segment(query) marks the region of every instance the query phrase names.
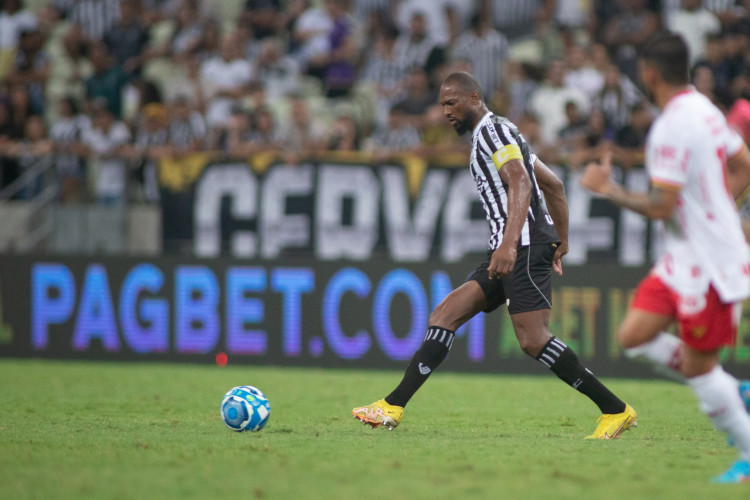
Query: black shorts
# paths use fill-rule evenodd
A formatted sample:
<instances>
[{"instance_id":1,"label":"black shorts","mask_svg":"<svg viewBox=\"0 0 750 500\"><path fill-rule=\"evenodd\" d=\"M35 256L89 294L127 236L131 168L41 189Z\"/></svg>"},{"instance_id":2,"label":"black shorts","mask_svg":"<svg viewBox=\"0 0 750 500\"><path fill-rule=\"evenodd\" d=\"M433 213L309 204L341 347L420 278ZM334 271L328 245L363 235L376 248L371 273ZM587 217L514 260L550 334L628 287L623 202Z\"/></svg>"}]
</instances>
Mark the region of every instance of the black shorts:
<instances>
[{"instance_id":1,"label":"black shorts","mask_svg":"<svg viewBox=\"0 0 750 500\"><path fill-rule=\"evenodd\" d=\"M488 252L488 260L479 266L467 279L477 281L486 296L487 306L484 312L491 312L507 301L509 314L513 314L551 308L551 278L553 257L558 244L554 243L518 247L517 258L512 273L500 279L489 279L488 267L492 251Z\"/></svg>"}]
</instances>

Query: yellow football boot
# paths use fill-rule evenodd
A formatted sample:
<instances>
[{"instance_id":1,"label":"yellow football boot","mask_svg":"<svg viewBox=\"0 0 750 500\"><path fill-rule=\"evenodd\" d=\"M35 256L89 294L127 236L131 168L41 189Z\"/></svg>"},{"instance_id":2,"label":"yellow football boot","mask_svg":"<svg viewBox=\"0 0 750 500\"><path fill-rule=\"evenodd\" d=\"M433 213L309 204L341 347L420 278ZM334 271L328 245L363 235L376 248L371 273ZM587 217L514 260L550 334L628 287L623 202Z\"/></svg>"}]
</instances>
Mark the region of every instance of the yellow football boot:
<instances>
[{"instance_id":1,"label":"yellow football boot","mask_svg":"<svg viewBox=\"0 0 750 500\"><path fill-rule=\"evenodd\" d=\"M389 404L383 399L366 406L355 408L352 411L353 417L359 420L364 424L369 425L374 429L382 425L391 430L398 426L403 414L404 408Z\"/></svg>"},{"instance_id":2,"label":"yellow football boot","mask_svg":"<svg viewBox=\"0 0 750 500\"><path fill-rule=\"evenodd\" d=\"M637 426L637 414L631 406L627 405L625 409L622 413L614 414L602 414L597 420L598 425L593 434L586 437L586 439L615 439L624 431Z\"/></svg>"}]
</instances>

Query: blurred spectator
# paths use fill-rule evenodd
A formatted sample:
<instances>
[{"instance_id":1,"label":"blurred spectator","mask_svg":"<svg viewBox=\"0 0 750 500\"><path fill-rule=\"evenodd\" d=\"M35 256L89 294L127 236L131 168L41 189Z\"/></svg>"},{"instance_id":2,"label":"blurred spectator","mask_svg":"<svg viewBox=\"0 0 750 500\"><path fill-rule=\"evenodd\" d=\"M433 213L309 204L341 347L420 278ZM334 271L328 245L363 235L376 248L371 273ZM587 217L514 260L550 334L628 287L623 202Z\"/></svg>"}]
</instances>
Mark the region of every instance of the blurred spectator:
<instances>
[{"instance_id":1,"label":"blurred spectator","mask_svg":"<svg viewBox=\"0 0 750 500\"><path fill-rule=\"evenodd\" d=\"M724 108L717 96L716 92L715 79L710 67L704 64L698 64L691 70L691 81L697 91L709 98L712 102L722 108Z\"/></svg>"},{"instance_id":2,"label":"blurred spectator","mask_svg":"<svg viewBox=\"0 0 750 500\"><path fill-rule=\"evenodd\" d=\"M78 106L74 99L70 97L64 97L58 104L59 109L57 118L51 128L50 135L53 142L55 155L54 159L56 170L60 184L59 189L59 200L64 203L83 200L83 196L85 168L84 160L81 156L81 141L91 126L91 122L89 118L79 113Z\"/></svg>"},{"instance_id":3,"label":"blurred spectator","mask_svg":"<svg viewBox=\"0 0 750 500\"><path fill-rule=\"evenodd\" d=\"M32 112L36 114L41 114L45 113L46 95L46 87L50 72L50 64L49 57L43 49L45 37L41 31L37 29L30 31L25 31L21 33L19 48L16 53L13 64L7 76L7 81L11 84L19 84L25 86L28 90Z\"/></svg>"},{"instance_id":4,"label":"blurred spectator","mask_svg":"<svg viewBox=\"0 0 750 500\"><path fill-rule=\"evenodd\" d=\"M197 6L194 0L182 0L176 11L176 25L169 40L147 52L147 58L164 57L168 57L177 62L181 62L187 59L188 55L199 48L203 40L204 30L204 25Z\"/></svg>"},{"instance_id":5,"label":"blurred spectator","mask_svg":"<svg viewBox=\"0 0 750 500\"><path fill-rule=\"evenodd\" d=\"M231 116L225 126L220 143L219 149L230 155L238 157L245 156L251 153L252 147L252 140L251 136L252 130L252 125L251 118L247 111L236 105L232 111Z\"/></svg>"},{"instance_id":6,"label":"blurred spectator","mask_svg":"<svg viewBox=\"0 0 750 500\"><path fill-rule=\"evenodd\" d=\"M196 48L187 55L185 63L179 66L181 72L174 75L169 81L169 85L164 86L165 98L168 102L173 100L180 96L186 96L195 106L201 112L205 112L205 101L201 79L201 72L202 60Z\"/></svg>"},{"instance_id":7,"label":"blurred spectator","mask_svg":"<svg viewBox=\"0 0 750 500\"><path fill-rule=\"evenodd\" d=\"M198 151L205 147L205 141L207 134L206 124L201 113L192 107L190 97L183 95L179 95L173 99L170 112L169 135L169 143L171 146L171 154L178 155Z\"/></svg>"},{"instance_id":8,"label":"blurred spectator","mask_svg":"<svg viewBox=\"0 0 750 500\"><path fill-rule=\"evenodd\" d=\"M727 121L730 126L741 135L746 143L750 143L750 100L743 98L737 99L729 110L727 116Z\"/></svg>"},{"instance_id":9,"label":"blurred spectator","mask_svg":"<svg viewBox=\"0 0 750 500\"><path fill-rule=\"evenodd\" d=\"M163 103L160 87L156 83L141 76L137 76L131 79L123 90L123 104L122 119L131 127L137 124L143 107L152 103Z\"/></svg>"},{"instance_id":10,"label":"blurred spectator","mask_svg":"<svg viewBox=\"0 0 750 500\"><path fill-rule=\"evenodd\" d=\"M118 21L103 34L103 41L107 46L116 63L128 74L139 73L144 63L144 50L149 42L149 33L142 21L140 6L140 2L136 0L122 0L120 4L120 16Z\"/></svg>"},{"instance_id":11,"label":"blurred spectator","mask_svg":"<svg viewBox=\"0 0 750 500\"><path fill-rule=\"evenodd\" d=\"M582 114L575 101L569 101L565 103L566 124L559 132L557 141L554 148L556 155L568 155L574 151L585 146L587 135L587 123L586 116Z\"/></svg>"},{"instance_id":12,"label":"blurred spectator","mask_svg":"<svg viewBox=\"0 0 750 500\"><path fill-rule=\"evenodd\" d=\"M296 60L290 56L285 54L283 41L278 38L269 37L263 40L258 57L255 61L253 75L264 85L268 99L276 99L297 93L299 89L300 77L300 69Z\"/></svg>"},{"instance_id":13,"label":"blurred spectator","mask_svg":"<svg viewBox=\"0 0 750 500\"><path fill-rule=\"evenodd\" d=\"M354 62L357 58L357 46L354 36L356 29L353 18L347 11L348 0L325 0L326 9L333 23L328 36L329 40L329 51L326 62L324 84L327 97L339 97L348 95L355 80L355 73Z\"/></svg>"},{"instance_id":14,"label":"blurred spectator","mask_svg":"<svg viewBox=\"0 0 750 500\"><path fill-rule=\"evenodd\" d=\"M491 27L488 17L478 12L471 17L469 30L460 35L456 41L451 55L453 60L460 59L471 61L472 72L483 91L486 100L492 101L502 82L501 76L504 72L504 67L509 55L509 47L507 39L502 34Z\"/></svg>"},{"instance_id":15,"label":"blurred spectator","mask_svg":"<svg viewBox=\"0 0 750 500\"><path fill-rule=\"evenodd\" d=\"M175 19L177 15L177 11L181 0L141 0L142 7L143 21L145 25L150 26L158 22L170 19Z\"/></svg>"},{"instance_id":16,"label":"blurred spectator","mask_svg":"<svg viewBox=\"0 0 750 500\"><path fill-rule=\"evenodd\" d=\"M18 176L18 164L3 152L8 150L13 141L12 134L13 125L12 127L10 110L7 102L0 98L0 188L3 188L10 184Z\"/></svg>"},{"instance_id":17,"label":"blurred spectator","mask_svg":"<svg viewBox=\"0 0 750 500\"><path fill-rule=\"evenodd\" d=\"M546 23L554 13L554 0L481 0L483 13L490 12L494 28L498 30L512 42L518 40L531 37L535 35L534 27L537 22Z\"/></svg>"},{"instance_id":18,"label":"blurred spectator","mask_svg":"<svg viewBox=\"0 0 750 500\"><path fill-rule=\"evenodd\" d=\"M518 119L516 123L519 131L522 135L533 152L539 155L543 155L542 151L545 149L542 146L543 142L541 138L539 121L536 115L530 112L524 112Z\"/></svg>"},{"instance_id":19,"label":"blurred spectator","mask_svg":"<svg viewBox=\"0 0 750 500\"><path fill-rule=\"evenodd\" d=\"M647 134L653 121L653 115L649 106L644 103L638 103L632 109L630 119L628 124L617 132L614 138L612 149L613 156L613 160L624 168L629 169L643 164L644 158L644 152Z\"/></svg>"},{"instance_id":20,"label":"blurred spectator","mask_svg":"<svg viewBox=\"0 0 750 500\"><path fill-rule=\"evenodd\" d=\"M280 145L280 139L272 113L266 107L258 107L253 114L252 126L253 125L250 135L250 140L252 147L251 151L267 151L277 149Z\"/></svg>"},{"instance_id":21,"label":"blurred spectator","mask_svg":"<svg viewBox=\"0 0 750 500\"><path fill-rule=\"evenodd\" d=\"M746 16L746 11L742 8L741 4L746 3L741 0L702 0L702 7L710 12L725 26L731 25L739 18ZM681 9L681 0L661 0L662 10L665 18L675 11Z\"/></svg>"},{"instance_id":22,"label":"blurred spectator","mask_svg":"<svg viewBox=\"0 0 750 500\"><path fill-rule=\"evenodd\" d=\"M388 14L393 0L352 0L352 14L361 26L367 26L372 18L373 14L377 15Z\"/></svg>"},{"instance_id":23,"label":"blurred spectator","mask_svg":"<svg viewBox=\"0 0 750 500\"><path fill-rule=\"evenodd\" d=\"M566 67L564 80L566 87L578 88L584 91L587 96L591 99L595 98L601 90L604 84L604 76L590 61L590 56L587 49L577 44L570 45L566 52Z\"/></svg>"},{"instance_id":24,"label":"blurred spectator","mask_svg":"<svg viewBox=\"0 0 750 500\"><path fill-rule=\"evenodd\" d=\"M407 70L400 58L395 54L395 45L399 31L394 27L388 27L374 42L374 50L370 52L365 62L361 75L361 80L372 82L375 86L375 104L376 122L378 126L385 126L388 120L388 114L391 106L399 99L403 89L403 83Z\"/></svg>"},{"instance_id":25,"label":"blurred spectator","mask_svg":"<svg viewBox=\"0 0 750 500\"><path fill-rule=\"evenodd\" d=\"M612 139L612 135L607 129L603 113L597 108L592 108L587 120L587 125L584 139L578 148L569 155L567 163L568 168L575 171L590 161L599 161L604 153L610 150Z\"/></svg>"},{"instance_id":26,"label":"blurred spectator","mask_svg":"<svg viewBox=\"0 0 750 500\"><path fill-rule=\"evenodd\" d=\"M235 36L230 34L222 38L220 56L214 57L204 62L201 67L201 80L202 90L207 102L206 120L210 128L219 127L226 124L230 117L233 105L238 104L243 96L252 78L252 67L249 62L242 58Z\"/></svg>"},{"instance_id":27,"label":"blurred spectator","mask_svg":"<svg viewBox=\"0 0 750 500\"><path fill-rule=\"evenodd\" d=\"M308 7L299 17L294 25L292 36L293 42L299 47L294 56L299 60L300 64L308 74L323 80L326 66L331 49L329 36L333 28L333 21L325 8L308 6Z\"/></svg>"},{"instance_id":28,"label":"blurred spectator","mask_svg":"<svg viewBox=\"0 0 750 500\"><path fill-rule=\"evenodd\" d=\"M282 121L283 125L279 132L278 143L283 150L292 153L306 153L324 151L329 141L328 132L328 126L322 121L311 115L308 104L304 98L299 96L294 96L291 100L291 108L288 118Z\"/></svg>"},{"instance_id":29,"label":"blurred spectator","mask_svg":"<svg viewBox=\"0 0 750 500\"><path fill-rule=\"evenodd\" d=\"M407 152L416 150L421 144L418 130L409 122L408 116L402 106L396 105L391 108L389 116L388 126L377 130L372 137L370 143L366 150L371 153L378 159L382 160L393 154Z\"/></svg>"},{"instance_id":30,"label":"blurred spectator","mask_svg":"<svg viewBox=\"0 0 750 500\"><path fill-rule=\"evenodd\" d=\"M258 108L252 114L240 109L235 110L228 126L223 148L229 155L240 157L251 155L255 153L278 150L280 138L277 133L271 112L265 108ZM297 151L291 151L286 153L291 163L295 163Z\"/></svg>"},{"instance_id":31,"label":"blurred spectator","mask_svg":"<svg viewBox=\"0 0 750 500\"><path fill-rule=\"evenodd\" d=\"M543 79L543 71L540 67L532 65L531 63L525 63L509 60L506 73L506 114L509 119L515 123L527 110L529 101L539 86L539 82Z\"/></svg>"},{"instance_id":32,"label":"blurred spectator","mask_svg":"<svg viewBox=\"0 0 750 500\"><path fill-rule=\"evenodd\" d=\"M637 48L649 38L659 28L659 18L656 13L648 9L646 0L615 0L614 4L619 10L616 16L611 18L604 29L604 41L614 55L615 62L628 77L635 79L637 75L636 63L637 55Z\"/></svg>"},{"instance_id":33,"label":"blurred spectator","mask_svg":"<svg viewBox=\"0 0 750 500\"><path fill-rule=\"evenodd\" d=\"M91 46L95 45L101 42L105 33L118 21L120 13L120 0L55 0L52 4L54 10L58 16L69 21L73 24L64 37L64 44L69 56L74 62L84 58Z\"/></svg>"},{"instance_id":34,"label":"blurred spectator","mask_svg":"<svg viewBox=\"0 0 750 500\"><path fill-rule=\"evenodd\" d=\"M8 123L7 134L10 139L19 139L23 136L26 121L34 114L28 87L22 84L12 84L8 86Z\"/></svg>"},{"instance_id":35,"label":"blurred spectator","mask_svg":"<svg viewBox=\"0 0 750 500\"><path fill-rule=\"evenodd\" d=\"M83 135L83 142L88 152L90 173L93 177L94 193L95 200L100 204L109 205L118 205L126 202L126 190L128 167L123 155L128 149L128 145L131 140L131 134L124 122L117 120L104 101L98 99L92 105L92 127Z\"/></svg>"},{"instance_id":36,"label":"blurred spectator","mask_svg":"<svg viewBox=\"0 0 750 500\"><path fill-rule=\"evenodd\" d=\"M574 102L582 113L588 113L589 107L589 101L585 93L580 89L565 86L564 82L565 66L563 61L556 60L549 63L545 82L537 89L531 97L528 108L538 117L540 125L540 135L546 146L556 141L560 131L566 125L565 104L570 101Z\"/></svg>"},{"instance_id":37,"label":"blurred spectator","mask_svg":"<svg viewBox=\"0 0 750 500\"><path fill-rule=\"evenodd\" d=\"M130 77L114 62L105 43L94 43L89 50L89 58L93 68L93 74L85 81L85 89L86 97L91 101L100 98L104 99L109 110L118 119L122 117L122 92Z\"/></svg>"},{"instance_id":38,"label":"blurred spectator","mask_svg":"<svg viewBox=\"0 0 750 500\"><path fill-rule=\"evenodd\" d=\"M42 116L31 116L25 121L23 135L19 140L11 143L7 146L6 155L14 159L20 176L37 165L41 160L52 152L53 146L47 135L46 124ZM29 179L18 193L18 199L29 200L35 197L41 192L43 178L39 175Z\"/></svg>"},{"instance_id":39,"label":"blurred spectator","mask_svg":"<svg viewBox=\"0 0 750 500\"><path fill-rule=\"evenodd\" d=\"M246 0L243 11L241 16L244 23L247 23L251 28L255 38L259 40L272 36L277 36L280 25L282 9L281 0Z\"/></svg>"},{"instance_id":40,"label":"blurred spectator","mask_svg":"<svg viewBox=\"0 0 750 500\"><path fill-rule=\"evenodd\" d=\"M728 59L724 41L721 35L711 35L707 37L706 45L705 56L697 62L695 66L700 65L704 65L710 68L713 74L716 88L728 88L735 74L735 69Z\"/></svg>"},{"instance_id":41,"label":"blurred spectator","mask_svg":"<svg viewBox=\"0 0 750 500\"><path fill-rule=\"evenodd\" d=\"M340 113L332 127L332 132L327 149L331 151L345 151L350 152L355 151L359 151L361 147L361 136L356 123L350 114Z\"/></svg>"},{"instance_id":42,"label":"blurred spectator","mask_svg":"<svg viewBox=\"0 0 750 500\"><path fill-rule=\"evenodd\" d=\"M153 203L159 201L159 194L157 176L157 168L159 159L169 155L169 122L166 108L160 103L151 103L144 106L141 113L132 148L127 155L136 161L134 173L137 187L136 194L137 199Z\"/></svg>"},{"instance_id":43,"label":"blurred spectator","mask_svg":"<svg viewBox=\"0 0 750 500\"><path fill-rule=\"evenodd\" d=\"M21 34L24 32L29 32L37 30L38 26L38 21L36 16L30 11L24 8L24 3L20 0L4 0L0 6L0 81L2 81L10 67L12 66L15 52L19 45Z\"/></svg>"},{"instance_id":44,"label":"blurred spectator","mask_svg":"<svg viewBox=\"0 0 750 500\"><path fill-rule=\"evenodd\" d=\"M591 4L594 3L590 1L570 0L556 0L554 8L554 16L555 24L568 30L583 30L588 28L591 22L592 11Z\"/></svg>"},{"instance_id":45,"label":"blurred spectator","mask_svg":"<svg viewBox=\"0 0 750 500\"><path fill-rule=\"evenodd\" d=\"M427 36L439 44L444 44L449 41L449 33L447 21L445 14L445 7L450 4L445 0L403 0L399 2L395 2L392 13L392 17L399 29L399 31L408 32L411 21L415 13L419 13L424 17L428 35Z\"/></svg>"},{"instance_id":46,"label":"blurred spectator","mask_svg":"<svg viewBox=\"0 0 750 500\"><path fill-rule=\"evenodd\" d=\"M428 34L425 16L420 12L415 12L412 16L408 30L401 33L396 42L394 49L397 58L401 59L406 67L418 66L424 69L428 74L439 64L445 60L445 52L443 47L438 45Z\"/></svg>"},{"instance_id":47,"label":"blurred spectator","mask_svg":"<svg viewBox=\"0 0 750 500\"><path fill-rule=\"evenodd\" d=\"M430 88L428 78L426 73L421 67L415 66L409 72L406 79L406 93L402 99L395 106L400 106L406 115L409 122L418 129L421 129L424 124L425 116L427 109L437 103L438 97L436 92Z\"/></svg>"},{"instance_id":48,"label":"blurred spectator","mask_svg":"<svg viewBox=\"0 0 750 500\"><path fill-rule=\"evenodd\" d=\"M630 117L631 109L642 100L642 96L637 88L627 76L620 73L619 68L613 64L606 69L604 76L604 84L596 99L595 105L602 111L604 116L606 125L611 132L613 134L628 123Z\"/></svg>"},{"instance_id":49,"label":"blurred spectator","mask_svg":"<svg viewBox=\"0 0 750 500\"><path fill-rule=\"evenodd\" d=\"M670 12L666 16L665 26L671 31L680 34L687 44L691 66L705 55L706 39L707 35L716 34L721 31L721 23L715 15L703 7L701 0L681 0L681 7Z\"/></svg>"}]
</instances>

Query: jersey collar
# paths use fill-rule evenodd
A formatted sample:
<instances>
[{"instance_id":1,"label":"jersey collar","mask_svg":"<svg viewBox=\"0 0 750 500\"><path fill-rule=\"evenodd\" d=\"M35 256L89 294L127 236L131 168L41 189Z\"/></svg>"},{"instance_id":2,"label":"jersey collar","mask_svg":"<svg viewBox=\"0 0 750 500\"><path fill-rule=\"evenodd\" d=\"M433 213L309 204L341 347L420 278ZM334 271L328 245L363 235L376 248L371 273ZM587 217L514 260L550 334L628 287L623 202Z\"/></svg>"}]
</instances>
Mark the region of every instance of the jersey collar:
<instances>
[{"instance_id":1,"label":"jersey collar","mask_svg":"<svg viewBox=\"0 0 750 500\"><path fill-rule=\"evenodd\" d=\"M680 98L680 97L691 94L696 91L695 86L689 85L683 90L675 94L668 100L663 109L665 109Z\"/></svg>"},{"instance_id":2,"label":"jersey collar","mask_svg":"<svg viewBox=\"0 0 750 500\"><path fill-rule=\"evenodd\" d=\"M472 139L476 138L478 134L478 132L482 126L489 118L493 113L490 111L488 111L477 124L474 128L472 134Z\"/></svg>"}]
</instances>

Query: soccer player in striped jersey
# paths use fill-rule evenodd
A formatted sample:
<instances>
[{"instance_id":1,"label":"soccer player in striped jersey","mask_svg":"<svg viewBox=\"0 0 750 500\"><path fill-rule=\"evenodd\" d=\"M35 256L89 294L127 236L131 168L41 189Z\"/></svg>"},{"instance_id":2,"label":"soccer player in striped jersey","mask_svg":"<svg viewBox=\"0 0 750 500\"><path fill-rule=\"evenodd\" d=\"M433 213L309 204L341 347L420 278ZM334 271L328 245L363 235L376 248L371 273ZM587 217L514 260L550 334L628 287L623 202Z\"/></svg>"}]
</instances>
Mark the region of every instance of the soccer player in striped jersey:
<instances>
[{"instance_id":1,"label":"soccer player in striped jersey","mask_svg":"<svg viewBox=\"0 0 750 500\"><path fill-rule=\"evenodd\" d=\"M440 88L440 101L445 116L459 135L472 131L472 146L470 169L484 206L491 230L488 257L461 286L451 292L431 313L425 340L413 357L400 384L384 399L353 410L354 417L373 427L383 425L391 429L398 425L407 402L448 354L457 329L478 313L491 311L506 303L518 341L523 351L545 365L561 379L591 399L602 412L596 429L589 439L613 439L636 424L637 413L613 394L583 365L570 347L550 333L549 326L552 269L562 275L562 257L567 253L568 221L567 204L562 183L548 167L532 152L514 124L488 110L483 100L481 88L473 76L463 71L448 75Z\"/></svg>"},{"instance_id":2,"label":"soccer player in striped jersey","mask_svg":"<svg viewBox=\"0 0 750 500\"><path fill-rule=\"evenodd\" d=\"M750 152L740 136L730 129L722 112L704 96L689 86L687 45L679 35L664 32L653 36L644 46L639 63L640 78L645 88L662 111L649 132L646 149L646 168L652 185L648 193L632 193L612 181L610 159L588 165L581 180L583 186L618 205L650 218L664 220L663 242L664 251L649 274L639 285L619 331L619 340L630 356L643 358L684 378L700 402L701 409L738 449L740 457L726 472L713 479L720 483L750 482L750 419L738 389L742 390L737 380L723 370L719 358L721 348L735 345L742 303L750 294L750 249L745 240L734 201L750 184ZM680 338L664 331L675 322L679 326Z\"/></svg>"}]
</instances>

